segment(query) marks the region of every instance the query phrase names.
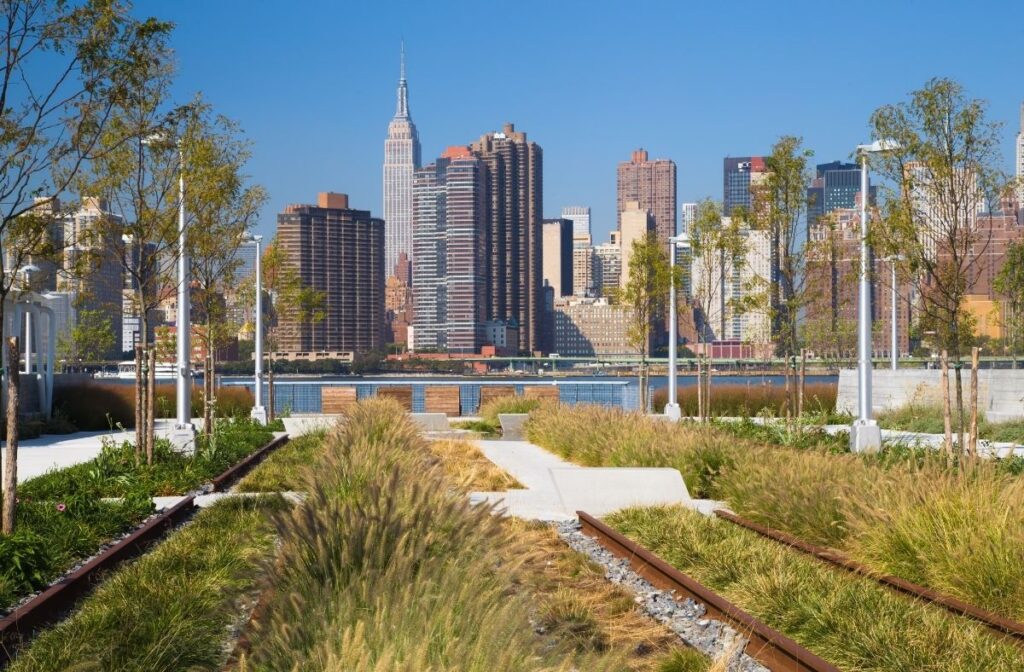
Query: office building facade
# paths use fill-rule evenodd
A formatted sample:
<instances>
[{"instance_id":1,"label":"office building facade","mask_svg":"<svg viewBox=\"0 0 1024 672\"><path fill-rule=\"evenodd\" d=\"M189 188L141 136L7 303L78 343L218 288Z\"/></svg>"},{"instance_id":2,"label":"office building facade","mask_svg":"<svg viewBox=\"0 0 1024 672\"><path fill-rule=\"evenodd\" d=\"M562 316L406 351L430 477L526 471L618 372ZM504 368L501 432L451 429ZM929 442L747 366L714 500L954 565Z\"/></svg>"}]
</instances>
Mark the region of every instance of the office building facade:
<instances>
[{"instance_id":1,"label":"office building facade","mask_svg":"<svg viewBox=\"0 0 1024 672\"><path fill-rule=\"evenodd\" d=\"M287 263L297 274L303 285L323 294L324 320L310 320L293 306L282 305L277 330L277 350L294 353L327 352L347 352L362 353L382 349L385 305L384 221L371 215L369 211L350 209L347 194L319 193L316 205L289 205L278 215L277 228L278 244Z\"/></svg>"},{"instance_id":2,"label":"office building facade","mask_svg":"<svg viewBox=\"0 0 1024 672\"><path fill-rule=\"evenodd\" d=\"M584 206L567 206L562 208L562 218L573 221L573 237L591 236L591 208Z\"/></svg>"},{"instance_id":3,"label":"office building facade","mask_svg":"<svg viewBox=\"0 0 1024 672\"><path fill-rule=\"evenodd\" d=\"M574 224L570 219L559 218L557 219L545 219L542 223L542 253L543 261L542 265L543 279L549 286L553 288L555 297L568 296L574 294L573 243Z\"/></svg>"},{"instance_id":4,"label":"office building facade","mask_svg":"<svg viewBox=\"0 0 1024 672\"><path fill-rule=\"evenodd\" d=\"M436 162L416 171L413 190L414 254L417 261L412 277L414 311L412 348L418 351L430 350L464 354L476 353L485 342L487 259L486 254L487 174L485 164L465 147L451 147Z\"/></svg>"}]
</instances>

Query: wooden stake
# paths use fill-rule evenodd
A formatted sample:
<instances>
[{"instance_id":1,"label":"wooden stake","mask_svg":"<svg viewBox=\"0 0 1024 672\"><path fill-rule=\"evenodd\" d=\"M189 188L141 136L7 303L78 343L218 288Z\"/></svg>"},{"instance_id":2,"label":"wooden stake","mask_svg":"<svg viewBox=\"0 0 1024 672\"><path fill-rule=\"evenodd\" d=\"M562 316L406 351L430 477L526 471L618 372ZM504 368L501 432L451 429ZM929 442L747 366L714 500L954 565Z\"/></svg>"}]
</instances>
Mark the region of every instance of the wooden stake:
<instances>
[{"instance_id":1,"label":"wooden stake","mask_svg":"<svg viewBox=\"0 0 1024 672\"><path fill-rule=\"evenodd\" d=\"M805 387L806 367L806 349L801 347L800 356L800 363L798 385L798 418L802 419L804 404Z\"/></svg>"},{"instance_id":2,"label":"wooden stake","mask_svg":"<svg viewBox=\"0 0 1024 672\"><path fill-rule=\"evenodd\" d=\"M136 435L135 450L136 458L139 459L144 450L145 432L145 423L143 413L145 406L145 396L144 385L142 377L143 351L141 344L135 344L135 431Z\"/></svg>"},{"instance_id":3,"label":"wooden stake","mask_svg":"<svg viewBox=\"0 0 1024 672\"><path fill-rule=\"evenodd\" d=\"M971 397L970 401L971 405L970 438L968 445L968 453L973 456L977 454L978 436L978 386L980 350L978 347L972 347L971 389L970 392Z\"/></svg>"},{"instance_id":4,"label":"wooden stake","mask_svg":"<svg viewBox=\"0 0 1024 672\"><path fill-rule=\"evenodd\" d=\"M154 344L149 350L149 366L147 386L146 423L146 460L148 465L153 465L155 434L155 400L156 360L157 350Z\"/></svg>"},{"instance_id":5,"label":"wooden stake","mask_svg":"<svg viewBox=\"0 0 1024 672\"><path fill-rule=\"evenodd\" d=\"M949 378L948 355L946 350L943 350L941 354L942 386L945 451L947 452L947 458L951 460L953 451L952 444L952 428L949 387Z\"/></svg>"},{"instance_id":6,"label":"wooden stake","mask_svg":"<svg viewBox=\"0 0 1024 672\"><path fill-rule=\"evenodd\" d=\"M20 378L19 365L19 346L17 336L12 336L7 339L7 385L6 446L4 458L2 522L0 530L4 534L13 534L15 526L15 519L17 480L18 421Z\"/></svg>"}]
</instances>

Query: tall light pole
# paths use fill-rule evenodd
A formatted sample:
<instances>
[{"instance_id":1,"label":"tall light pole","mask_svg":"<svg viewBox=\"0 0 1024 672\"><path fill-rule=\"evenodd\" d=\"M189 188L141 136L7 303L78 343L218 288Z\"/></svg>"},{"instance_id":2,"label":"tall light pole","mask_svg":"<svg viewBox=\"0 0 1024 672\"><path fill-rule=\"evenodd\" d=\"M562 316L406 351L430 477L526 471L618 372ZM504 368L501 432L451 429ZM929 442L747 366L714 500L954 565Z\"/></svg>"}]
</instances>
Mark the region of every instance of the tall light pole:
<instances>
[{"instance_id":1,"label":"tall light pole","mask_svg":"<svg viewBox=\"0 0 1024 672\"><path fill-rule=\"evenodd\" d=\"M675 278L676 258L678 249L686 239L684 236L669 237L670 277L670 314L669 337L668 378L668 393L667 402L663 414L670 420L678 422L681 418L681 409L678 403L677 396L677 292Z\"/></svg>"},{"instance_id":2,"label":"tall light pole","mask_svg":"<svg viewBox=\"0 0 1024 672\"><path fill-rule=\"evenodd\" d=\"M872 326L870 280L870 262L871 258L868 240L868 159L870 155L893 150L898 147L895 143L882 140L870 144L857 146L857 154L861 160L861 188L860 267L858 301L858 416L852 424L850 434L851 452L875 452L881 448L881 433L876 421L872 419L871 368L871 338Z\"/></svg>"},{"instance_id":3,"label":"tall light pole","mask_svg":"<svg viewBox=\"0 0 1024 672\"><path fill-rule=\"evenodd\" d=\"M32 345L33 341L32 326L33 328L31 311L26 310L25 317L25 345L24 349L25 355L24 374L32 374L32 354L33 350ZM31 274L40 270L40 268L34 264L29 264L19 269L24 277L24 283L26 296L29 296L31 292ZM26 303L30 303L30 299L26 298ZM16 367L17 363L12 364Z\"/></svg>"},{"instance_id":4,"label":"tall light pole","mask_svg":"<svg viewBox=\"0 0 1024 672\"><path fill-rule=\"evenodd\" d=\"M895 371L898 367L898 332L897 328L898 306L897 283L897 263L906 259L901 255L894 255L888 258L891 268L891 291L892 295L891 318L891 370Z\"/></svg>"},{"instance_id":5,"label":"tall light pole","mask_svg":"<svg viewBox=\"0 0 1024 672\"><path fill-rule=\"evenodd\" d=\"M191 369L190 278L186 234L184 160L181 138L169 138L165 133L158 133L143 139L143 145L165 145L172 144L177 149L179 161L178 246L178 285L176 331L177 356L176 371L176 422L169 439L178 451L190 451L194 449L195 435L195 428L191 421Z\"/></svg>"},{"instance_id":6,"label":"tall light pole","mask_svg":"<svg viewBox=\"0 0 1024 672\"><path fill-rule=\"evenodd\" d=\"M262 377L263 349L262 298L261 247L262 235L254 234L248 239L255 244L256 255L255 262L255 353L255 373L254 406L251 412L251 418L258 423L265 425L267 421L267 413L263 403Z\"/></svg>"}]
</instances>

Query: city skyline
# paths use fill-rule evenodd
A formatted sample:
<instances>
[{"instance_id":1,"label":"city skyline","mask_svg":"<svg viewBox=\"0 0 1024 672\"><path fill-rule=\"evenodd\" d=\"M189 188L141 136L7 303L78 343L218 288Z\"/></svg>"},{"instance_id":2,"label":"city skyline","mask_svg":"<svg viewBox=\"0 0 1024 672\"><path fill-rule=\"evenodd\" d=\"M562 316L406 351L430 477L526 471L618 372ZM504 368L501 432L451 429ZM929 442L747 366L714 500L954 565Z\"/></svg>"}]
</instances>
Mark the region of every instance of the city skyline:
<instances>
[{"instance_id":1,"label":"city skyline","mask_svg":"<svg viewBox=\"0 0 1024 672\"><path fill-rule=\"evenodd\" d=\"M333 25L334 7L307 8L253 7L237 13L231 6L167 7L178 26L175 41L180 72L176 87L182 100L198 88L224 113L239 121L255 144L250 173L271 192L258 229L271 234L275 214L313 189L345 191L362 204L381 203L381 133L394 108L395 54L404 36L417 100L417 122L425 155L436 156L449 145L514 119L546 148L546 217L557 217L563 205L581 204L592 207L593 239L602 241L615 225L615 165L638 146L677 162L679 202L718 197L722 157L766 154L780 134L799 134L815 152L814 162L849 161L853 146L868 139L867 119L878 106L899 101L933 75L962 80L970 95L990 101L990 116L1003 122L1003 168L1012 174L1020 95L999 73L1020 70L1024 56L1014 46L1024 9L1008 2L990 5L1001 18L996 24L952 22L954 3L936 3L925 13L914 7L869 4L868 10L834 7L805 10L750 6L727 23L723 10L652 3L630 8L531 5L531 32L493 36L495 48L475 50L475 58L452 60L433 45L434 36L464 27L468 45L483 44L483 36L470 29L493 14L487 7L434 8L412 4L389 8L365 7L346 8L345 22L365 25L342 55L315 37ZM300 111L266 92L315 85L340 80L342 87ZM648 31L645 50L607 50L606 41L618 33L627 14ZM488 86L513 47L529 88ZM621 105L612 82L629 77L631 88L645 89L644 106ZM854 45L855 26L872 15L872 49L830 49L835 43ZM553 37L575 22L596 39L559 45ZM841 86L808 88L807 82L836 70L845 72ZM745 73L743 87L723 87L723 77L741 67ZM954 38L973 45L967 50L937 49L935 45ZM757 43L759 58L751 62L749 51L728 46ZM260 46L269 33L281 41L272 52ZM551 97L572 98L573 105L552 106ZM359 93L359 105L343 104L349 91ZM252 64L243 71L227 66L241 59ZM899 26L912 22L920 28L911 35ZM887 65L898 50L900 69ZM331 150L327 159L317 159L321 146ZM771 30L782 39L763 40ZM829 59L815 57L829 47ZM805 46L792 50L792 38Z\"/></svg>"}]
</instances>

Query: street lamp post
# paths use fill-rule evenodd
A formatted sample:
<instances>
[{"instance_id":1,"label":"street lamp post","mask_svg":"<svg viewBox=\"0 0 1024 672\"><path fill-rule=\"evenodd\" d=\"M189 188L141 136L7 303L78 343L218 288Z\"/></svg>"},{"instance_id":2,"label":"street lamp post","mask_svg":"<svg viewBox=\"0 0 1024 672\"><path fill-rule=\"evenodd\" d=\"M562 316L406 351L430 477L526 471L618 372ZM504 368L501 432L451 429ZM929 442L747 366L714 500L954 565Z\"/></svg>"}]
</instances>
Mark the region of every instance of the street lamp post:
<instances>
[{"instance_id":1,"label":"street lamp post","mask_svg":"<svg viewBox=\"0 0 1024 672\"><path fill-rule=\"evenodd\" d=\"M263 392L262 385L263 372L262 368L263 358L262 291L261 260L261 247L262 235L254 234L248 239L254 243L256 252L255 265L255 353L255 373L254 406L251 412L251 418L258 423L265 425L267 421L267 413L263 403Z\"/></svg>"},{"instance_id":2,"label":"street lamp post","mask_svg":"<svg viewBox=\"0 0 1024 672\"><path fill-rule=\"evenodd\" d=\"M194 450L196 429L191 421L191 366L190 281L189 262L186 244L186 233L184 159L181 139L170 138L164 133L156 133L142 140L144 145L172 145L177 149L179 162L178 245L178 286L176 328L177 361L176 366L176 422L169 439L178 451L187 452Z\"/></svg>"},{"instance_id":3,"label":"street lamp post","mask_svg":"<svg viewBox=\"0 0 1024 672\"><path fill-rule=\"evenodd\" d=\"M877 141L869 145L859 145L856 152L861 160L861 187L860 266L858 300L858 416L851 425L850 442L852 452L875 452L881 448L881 432L876 421L872 419L872 403L871 384L872 380L871 337L872 328L870 280L870 252L868 240L868 158L870 154L886 152L898 148L893 142Z\"/></svg>"},{"instance_id":4,"label":"street lamp post","mask_svg":"<svg viewBox=\"0 0 1024 672\"><path fill-rule=\"evenodd\" d=\"M682 236L669 237L669 252L671 272L670 277L670 313L669 336L668 387L668 393L667 402L663 413L669 420L676 421L681 420L681 409L678 403L677 395L677 294L675 278L676 256L679 247L684 240Z\"/></svg>"},{"instance_id":5,"label":"street lamp post","mask_svg":"<svg viewBox=\"0 0 1024 672\"><path fill-rule=\"evenodd\" d=\"M897 263L904 260L903 255L894 255L889 258L889 262L891 266L891 289L892 295L891 318L891 370L895 371L898 367L898 332L897 327L898 307L897 284Z\"/></svg>"},{"instance_id":6,"label":"street lamp post","mask_svg":"<svg viewBox=\"0 0 1024 672\"><path fill-rule=\"evenodd\" d=\"M31 311L26 310L25 315L25 342L24 349L25 355L24 374L32 374L32 365L33 339L32 328L33 328ZM19 269L24 276L24 283L26 295L31 294L31 274L40 270L39 267L33 264L29 264ZM30 299L26 299L26 303L30 303Z\"/></svg>"}]
</instances>

